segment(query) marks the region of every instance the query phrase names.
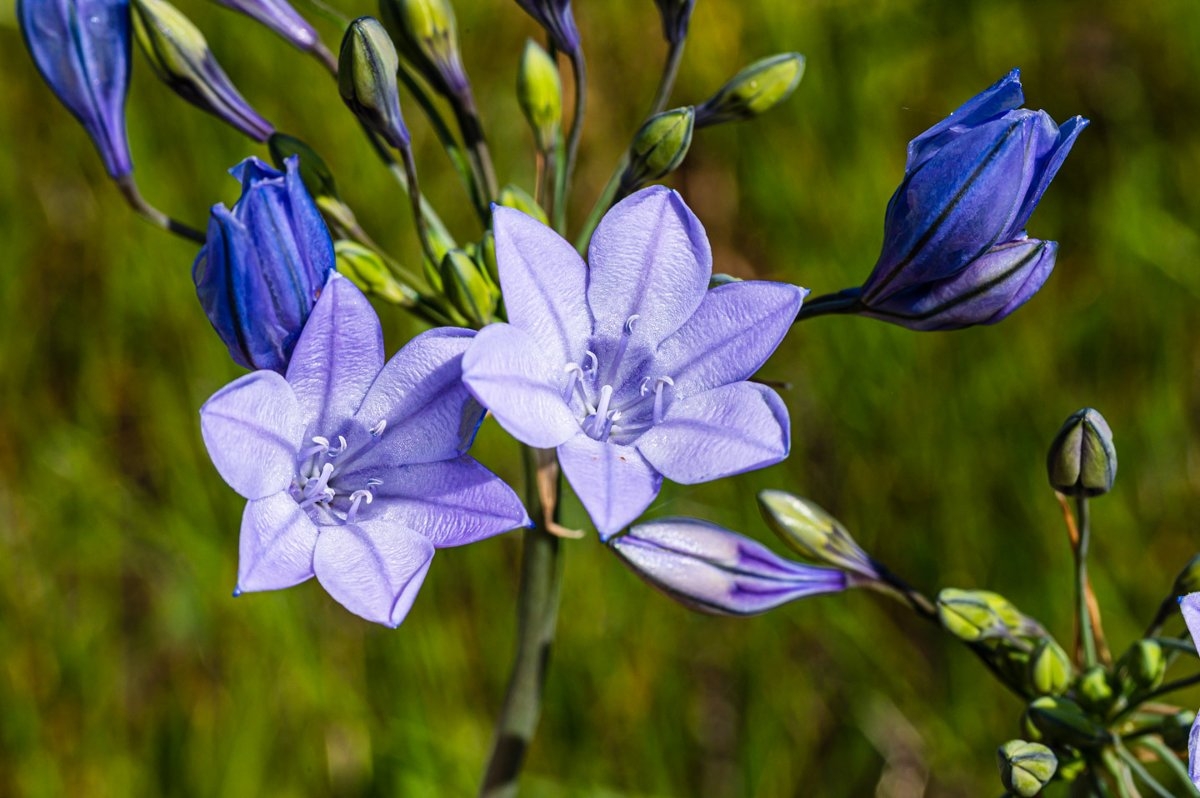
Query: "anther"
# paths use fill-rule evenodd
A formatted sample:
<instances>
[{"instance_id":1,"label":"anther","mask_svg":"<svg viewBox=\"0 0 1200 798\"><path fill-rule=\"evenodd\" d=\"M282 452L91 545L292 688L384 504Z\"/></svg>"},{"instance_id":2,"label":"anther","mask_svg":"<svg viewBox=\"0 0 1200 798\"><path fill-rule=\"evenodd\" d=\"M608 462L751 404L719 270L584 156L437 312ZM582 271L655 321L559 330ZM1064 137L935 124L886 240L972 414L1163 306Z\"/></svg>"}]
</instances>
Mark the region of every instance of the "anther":
<instances>
[{"instance_id":1,"label":"anther","mask_svg":"<svg viewBox=\"0 0 1200 798\"><path fill-rule=\"evenodd\" d=\"M382 419L369 429L370 436L377 438L381 436L386 428L387 424L387 419Z\"/></svg>"},{"instance_id":2,"label":"anther","mask_svg":"<svg viewBox=\"0 0 1200 798\"><path fill-rule=\"evenodd\" d=\"M373 494L368 490L358 490L351 494L350 498L351 504L347 514L346 523L351 524L355 523L360 504L365 500L368 505L372 503L373 499Z\"/></svg>"}]
</instances>

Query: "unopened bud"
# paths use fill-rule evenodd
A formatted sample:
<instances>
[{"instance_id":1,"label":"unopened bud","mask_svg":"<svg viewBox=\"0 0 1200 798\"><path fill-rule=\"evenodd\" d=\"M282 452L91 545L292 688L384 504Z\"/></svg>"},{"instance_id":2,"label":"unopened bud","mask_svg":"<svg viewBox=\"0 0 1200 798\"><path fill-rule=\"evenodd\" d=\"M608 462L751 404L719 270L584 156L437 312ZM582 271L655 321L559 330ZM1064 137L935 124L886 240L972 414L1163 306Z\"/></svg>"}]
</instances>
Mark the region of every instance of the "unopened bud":
<instances>
[{"instance_id":1,"label":"unopened bud","mask_svg":"<svg viewBox=\"0 0 1200 798\"><path fill-rule=\"evenodd\" d=\"M694 109L690 106L664 112L651 117L635 134L629 153L629 162L621 178L621 192L630 193L645 184L662 178L676 169L686 156L692 139L695 115Z\"/></svg>"},{"instance_id":2,"label":"unopened bud","mask_svg":"<svg viewBox=\"0 0 1200 798\"><path fill-rule=\"evenodd\" d=\"M373 294L389 302L408 307L415 304L415 293L411 288L400 283L395 279L378 253L358 243L346 240L335 241L336 267L339 272L348 278L366 294Z\"/></svg>"},{"instance_id":3,"label":"unopened bud","mask_svg":"<svg viewBox=\"0 0 1200 798\"><path fill-rule=\"evenodd\" d=\"M1112 487L1117 470L1117 455L1113 442L1111 429L1099 412L1090 408L1084 408L1071 415L1064 423L1050 447L1047 463L1050 484L1059 492L1071 496L1094 497L1108 492Z\"/></svg>"},{"instance_id":4,"label":"unopened bud","mask_svg":"<svg viewBox=\"0 0 1200 798\"><path fill-rule=\"evenodd\" d=\"M265 142L273 131L273 127L248 104L216 61L202 33L187 17L165 0L133 0L131 7L136 37L154 72L180 97L207 112L216 116L256 141Z\"/></svg>"},{"instance_id":5,"label":"unopened bud","mask_svg":"<svg viewBox=\"0 0 1200 798\"><path fill-rule=\"evenodd\" d=\"M738 73L715 94L696 109L695 127L700 128L727 122L750 119L763 113L785 100L793 93L804 74L805 57L796 53L786 53L769 57L756 62Z\"/></svg>"},{"instance_id":6,"label":"unopened bud","mask_svg":"<svg viewBox=\"0 0 1200 798\"><path fill-rule=\"evenodd\" d=\"M1076 688L1076 692L1082 704L1095 712L1102 712L1106 710L1114 698L1114 692L1109 681L1107 670L1100 666L1094 666L1087 670L1080 676Z\"/></svg>"},{"instance_id":7,"label":"unopened bud","mask_svg":"<svg viewBox=\"0 0 1200 798\"><path fill-rule=\"evenodd\" d=\"M1079 705L1069 699L1061 697L1044 696L1036 699L1027 706L1026 713L1032 724L1041 731L1046 741L1052 744L1062 744L1085 748L1100 745L1108 741L1110 736L1107 730L1090 719Z\"/></svg>"},{"instance_id":8,"label":"unopened bud","mask_svg":"<svg viewBox=\"0 0 1200 798\"><path fill-rule=\"evenodd\" d=\"M526 191L515 185L509 183L500 192L498 199L500 205L518 210L546 225L549 224L547 215L541 206Z\"/></svg>"},{"instance_id":9,"label":"unopened bud","mask_svg":"<svg viewBox=\"0 0 1200 798\"><path fill-rule=\"evenodd\" d=\"M522 111L533 131L538 151L547 152L554 146L562 118L562 87L558 68L551 56L540 46L532 40L528 40L519 67L517 83L517 98Z\"/></svg>"},{"instance_id":10,"label":"unopened bud","mask_svg":"<svg viewBox=\"0 0 1200 798\"><path fill-rule=\"evenodd\" d=\"M1161 645L1157 641L1150 639L1141 639L1131 646L1117 663L1116 671L1124 692L1128 694L1150 691L1161 684L1165 675L1166 661Z\"/></svg>"},{"instance_id":11,"label":"unopened bud","mask_svg":"<svg viewBox=\"0 0 1200 798\"><path fill-rule=\"evenodd\" d=\"M997 759L1002 783L1006 789L1015 795L1024 798L1032 798L1048 785L1057 770L1058 764L1057 758L1049 748L1038 743L1021 740L1011 740L998 748Z\"/></svg>"},{"instance_id":12,"label":"unopened bud","mask_svg":"<svg viewBox=\"0 0 1200 798\"><path fill-rule=\"evenodd\" d=\"M1060 695L1067 691L1073 676L1072 667L1069 657L1059 644L1051 638L1047 637L1039 640L1030 656L1029 665L1029 681L1038 695Z\"/></svg>"},{"instance_id":13,"label":"unopened bud","mask_svg":"<svg viewBox=\"0 0 1200 798\"><path fill-rule=\"evenodd\" d=\"M399 62L395 47L381 24L372 17L360 17L350 24L343 39L339 56L338 87L342 99L361 122L398 150L409 147L410 137L400 111L397 77Z\"/></svg>"},{"instance_id":14,"label":"unopened bud","mask_svg":"<svg viewBox=\"0 0 1200 798\"><path fill-rule=\"evenodd\" d=\"M976 642L981 640L1033 634L1041 629L1037 624L1025 616L1009 601L1001 595L988 591L973 591L948 588L940 592L937 601L938 616L944 628L958 638L967 642Z\"/></svg>"},{"instance_id":15,"label":"unopened bud","mask_svg":"<svg viewBox=\"0 0 1200 798\"><path fill-rule=\"evenodd\" d=\"M813 502L779 490L763 490L758 495L759 508L769 527L795 552L814 561L831 565L856 574L872 581L877 581L879 576L870 558L855 541L842 524Z\"/></svg>"},{"instance_id":16,"label":"unopened bud","mask_svg":"<svg viewBox=\"0 0 1200 798\"><path fill-rule=\"evenodd\" d=\"M677 45L686 39L691 16L695 5L695 0L655 0L662 20L663 34L667 42L673 45Z\"/></svg>"},{"instance_id":17,"label":"unopened bud","mask_svg":"<svg viewBox=\"0 0 1200 798\"><path fill-rule=\"evenodd\" d=\"M439 93L451 98L460 98L469 94L469 82L462 64L458 43L455 15L447 0L380 0L380 16L401 56L415 68Z\"/></svg>"},{"instance_id":18,"label":"unopened bud","mask_svg":"<svg viewBox=\"0 0 1200 798\"><path fill-rule=\"evenodd\" d=\"M443 292L454 308L464 315L467 320L480 327L484 326L492 320L496 307L495 297L488 280L483 274L474 259L461 249L454 249L447 253L441 262L440 271Z\"/></svg>"}]
</instances>

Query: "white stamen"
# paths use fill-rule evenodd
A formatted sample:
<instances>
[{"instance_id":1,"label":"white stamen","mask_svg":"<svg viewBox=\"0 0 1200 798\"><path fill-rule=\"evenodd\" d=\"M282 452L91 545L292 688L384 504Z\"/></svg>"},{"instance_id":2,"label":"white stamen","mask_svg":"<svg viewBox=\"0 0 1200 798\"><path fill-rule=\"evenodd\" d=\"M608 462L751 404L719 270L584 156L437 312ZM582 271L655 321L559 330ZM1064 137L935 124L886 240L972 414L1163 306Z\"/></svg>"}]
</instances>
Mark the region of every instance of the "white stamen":
<instances>
[{"instance_id":1,"label":"white stamen","mask_svg":"<svg viewBox=\"0 0 1200 798\"><path fill-rule=\"evenodd\" d=\"M387 419L382 419L369 429L370 436L377 438L382 435L387 426Z\"/></svg>"},{"instance_id":2,"label":"white stamen","mask_svg":"<svg viewBox=\"0 0 1200 798\"><path fill-rule=\"evenodd\" d=\"M351 505L347 513L346 523L351 524L355 523L360 504L365 500L368 505L372 503L373 499L373 494L368 490L358 490L351 494L350 499Z\"/></svg>"},{"instance_id":3,"label":"white stamen","mask_svg":"<svg viewBox=\"0 0 1200 798\"><path fill-rule=\"evenodd\" d=\"M598 370L598 357L594 352L587 350L585 354L589 361L589 370L594 371Z\"/></svg>"}]
</instances>

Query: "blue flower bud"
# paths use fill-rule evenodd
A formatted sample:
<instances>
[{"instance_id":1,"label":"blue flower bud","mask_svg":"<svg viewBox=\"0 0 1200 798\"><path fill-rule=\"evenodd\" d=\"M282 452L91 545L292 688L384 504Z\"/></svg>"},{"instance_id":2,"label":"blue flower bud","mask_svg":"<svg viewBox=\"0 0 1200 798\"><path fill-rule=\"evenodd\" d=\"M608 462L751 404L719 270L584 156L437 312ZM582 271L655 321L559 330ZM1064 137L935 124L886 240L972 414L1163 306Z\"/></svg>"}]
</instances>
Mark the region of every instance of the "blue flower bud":
<instances>
[{"instance_id":1,"label":"blue flower bud","mask_svg":"<svg viewBox=\"0 0 1200 798\"><path fill-rule=\"evenodd\" d=\"M691 16L694 9L695 0L654 0L661 14L664 37L669 44L676 45L684 41L687 35Z\"/></svg>"},{"instance_id":2,"label":"blue flower bud","mask_svg":"<svg viewBox=\"0 0 1200 798\"><path fill-rule=\"evenodd\" d=\"M573 54L579 49L580 37L574 19L570 0L517 0L518 4L546 30L556 48L569 56Z\"/></svg>"},{"instance_id":3,"label":"blue flower bud","mask_svg":"<svg viewBox=\"0 0 1200 798\"><path fill-rule=\"evenodd\" d=\"M1059 127L1046 112L1018 108L1023 101L1017 69L910 143L905 177L888 204L883 248L876 266L861 289L860 303L876 316L919 329L944 329L997 321L1028 299L1044 280L1053 264L1054 246L1025 238L1025 225L1087 121L1077 115Z\"/></svg>"},{"instance_id":4,"label":"blue flower bud","mask_svg":"<svg viewBox=\"0 0 1200 798\"><path fill-rule=\"evenodd\" d=\"M684 605L701 612L722 615L749 615L761 613L792 600L811 595L844 590L847 586L846 576L838 570L801 564L781 558L759 543L710 523L690 518L667 518L634 526L627 534L610 540L610 548L640 577Z\"/></svg>"},{"instance_id":5,"label":"blue flower bud","mask_svg":"<svg viewBox=\"0 0 1200 798\"><path fill-rule=\"evenodd\" d=\"M251 157L229 171L242 183L242 194L231 210L219 203L212 208L206 242L193 265L193 277L202 307L236 363L248 368L285 372L295 343L335 262L331 238L316 206L300 178L298 157L288 158L284 174Z\"/></svg>"},{"instance_id":6,"label":"blue flower bud","mask_svg":"<svg viewBox=\"0 0 1200 798\"><path fill-rule=\"evenodd\" d=\"M17 15L26 44L39 71L59 99L84 127L100 154L109 176L119 178L132 172L132 163L127 138L124 113L129 82L131 34L129 0L17 0Z\"/></svg>"},{"instance_id":7,"label":"blue flower bud","mask_svg":"<svg viewBox=\"0 0 1200 798\"><path fill-rule=\"evenodd\" d=\"M1091 408L1084 408L1071 415L1064 423L1051 444L1047 459L1048 478L1053 488L1064 495L1091 497L1099 496L1111 490L1117 470L1117 455L1113 441L1111 428L1099 412Z\"/></svg>"},{"instance_id":8,"label":"blue flower bud","mask_svg":"<svg viewBox=\"0 0 1200 798\"><path fill-rule=\"evenodd\" d=\"M395 48L383 26L372 17L360 17L351 23L343 39L339 59L338 84L342 99L363 124L381 136L388 144L398 149L408 149L410 137L400 111L397 77L399 61Z\"/></svg>"},{"instance_id":9,"label":"blue flower bud","mask_svg":"<svg viewBox=\"0 0 1200 798\"><path fill-rule=\"evenodd\" d=\"M285 0L215 0L220 4L250 17L267 27L302 51L312 52L320 48L320 39L314 28Z\"/></svg>"},{"instance_id":10,"label":"blue flower bud","mask_svg":"<svg viewBox=\"0 0 1200 798\"><path fill-rule=\"evenodd\" d=\"M158 77L179 96L201 109L221 119L256 141L265 142L274 128L249 105L217 62L200 30L176 8L165 0L132 0L133 20L138 42Z\"/></svg>"}]
</instances>

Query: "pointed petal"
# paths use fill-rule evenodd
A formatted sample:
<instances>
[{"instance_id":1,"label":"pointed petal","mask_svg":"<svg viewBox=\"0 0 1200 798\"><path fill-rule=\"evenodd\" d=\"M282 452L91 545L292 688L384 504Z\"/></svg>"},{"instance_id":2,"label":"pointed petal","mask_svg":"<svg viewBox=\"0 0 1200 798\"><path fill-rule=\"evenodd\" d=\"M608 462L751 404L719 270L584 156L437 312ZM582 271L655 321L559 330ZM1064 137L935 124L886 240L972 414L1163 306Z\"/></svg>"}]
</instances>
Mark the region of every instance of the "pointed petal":
<instances>
[{"instance_id":1,"label":"pointed petal","mask_svg":"<svg viewBox=\"0 0 1200 798\"><path fill-rule=\"evenodd\" d=\"M422 536L400 527L367 523L362 524L322 527L316 545L314 568L318 580L330 595L350 611L368 620L395 628L401 623L411 607L427 572L434 552L434 546Z\"/></svg>"},{"instance_id":2,"label":"pointed petal","mask_svg":"<svg viewBox=\"0 0 1200 798\"><path fill-rule=\"evenodd\" d=\"M387 523L419 533L439 548L470 543L529 524L530 519L517 495L506 483L472 458L465 456L450 460L406 466L387 473L386 483L375 489L371 512L372 523Z\"/></svg>"},{"instance_id":3,"label":"pointed petal","mask_svg":"<svg viewBox=\"0 0 1200 798\"><path fill-rule=\"evenodd\" d=\"M908 148L908 160L904 171L911 172L935 154L938 150L955 137L1007 112L1020 107L1024 101L1019 69L1013 69L1003 78L959 107L946 118L911 141Z\"/></svg>"},{"instance_id":4,"label":"pointed petal","mask_svg":"<svg viewBox=\"0 0 1200 798\"><path fill-rule=\"evenodd\" d=\"M462 384L462 355L473 340L474 331L455 328L438 328L418 335L389 360L372 384L354 418L365 430L376 429L383 423L380 441L360 458L364 467L372 462L386 462L393 465L436 461L457 457L469 448L485 412Z\"/></svg>"},{"instance_id":5,"label":"pointed petal","mask_svg":"<svg viewBox=\"0 0 1200 798\"><path fill-rule=\"evenodd\" d=\"M479 332L463 357L463 381L473 396L491 411L501 425L516 439L530 446L548 448L560 445L579 430L579 425L562 396L568 382L562 364L551 360L527 333L509 324L492 324Z\"/></svg>"},{"instance_id":6,"label":"pointed petal","mask_svg":"<svg viewBox=\"0 0 1200 798\"><path fill-rule=\"evenodd\" d=\"M248 502L244 511L239 542L238 593L282 589L301 583L313 575L313 555L317 540L317 526L285 490L270 496Z\"/></svg>"},{"instance_id":7,"label":"pointed petal","mask_svg":"<svg viewBox=\"0 0 1200 798\"><path fill-rule=\"evenodd\" d=\"M759 281L746 281L727 284L708 291L695 313L679 330L660 345L655 358L655 367L673 379L674 396L682 398L722 385L743 380L757 371L777 347L791 327L807 291L788 284Z\"/></svg>"},{"instance_id":8,"label":"pointed petal","mask_svg":"<svg viewBox=\"0 0 1200 798\"><path fill-rule=\"evenodd\" d=\"M581 433L557 448L559 461L565 475L589 514L602 540L618 532L638 517L652 502L661 488L662 478L634 447L597 441Z\"/></svg>"},{"instance_id":9,"label":"pointed petal","mask_svg":"<svg viewBox=\"0 0 1200 798\"><path fill-rule=\"evenodd\" d=\"M669 479L684 484L695 484L771 465L785 459L789 449L789 421L786 408L774 390L755 383L740 382L714 389L671 404L662 422L654 426L637 440L636 446L654 468Z\"/></svg>"},{"instance_id":10,"label":"pointed petal","mask_svg":"<svg viewBox=\"0 0 1200 798\"><path fill-rule=\"evenodd\" d=\"M592 324L586 301L587 269L574 247L548 227L520 211L498 206L493 210L493 224L496 242L496 255L502 292L510 323L526 331L551 358L564 364L581 361Z\"/></svg>"},{"instance_id":11,"label":"pointed petal","mask_svg":"<svg viewBox=\"0 0 1200 798\"><path fill-rule=\"evenodd\" d=\"M296 458L304 430L304 425L296 397L289 385L277 372L257 371L240 378L214 394L200 410L202 436L215 467L230 487L247 499L260 499L283 490L291 483L296 471Z\"/></svg>"},{"instance_id":12,"label":"pointed petal","mask_svg":"<svg viewBox=\"0 0 1200 798\"><path fill-rule=\"evenodd\" d=\"M1049 185L1059 170L1078 136L1090 121L1078 115L1067 120L1061 127L1055 128L1052 120L1047 116L1048 125L1047 132L1053 132L1056 138L1052 148L1040 167L1040 174L1034 187L1027 197L1021 210L1012 227L1023 229Z\"/></svg>"},{"instance_id":13,"label":"pointed petal","mask_svg":"<svg viewBox=\"0 0 1200 798\"><path fill-rule=\"evenodd\" d=\"M313 433L330 437L335 435L358 408L365 394L383 365L383 347L382 332L376 313L360 290L353 283L334 272L330 276L296 345L287 373L287 379L299 399L304 418Z\"/></svg>"},{"instance_id":14,"label":"pointed petal","mask_svg":"<svg viewBox=\"0 0 1200 798\"><path fill-rule=\"evenodd\" d=\"M711 250L703 227L677 193L662 186L651 186L621 201L604 216L590 242L587 299L594 319L594 333L599 338L618 340L629 318L638 315L630 343L632 348L645 347L651 349L680 327L696 309L704 296L712 270Z\"/></svg>"}]
</instances>

